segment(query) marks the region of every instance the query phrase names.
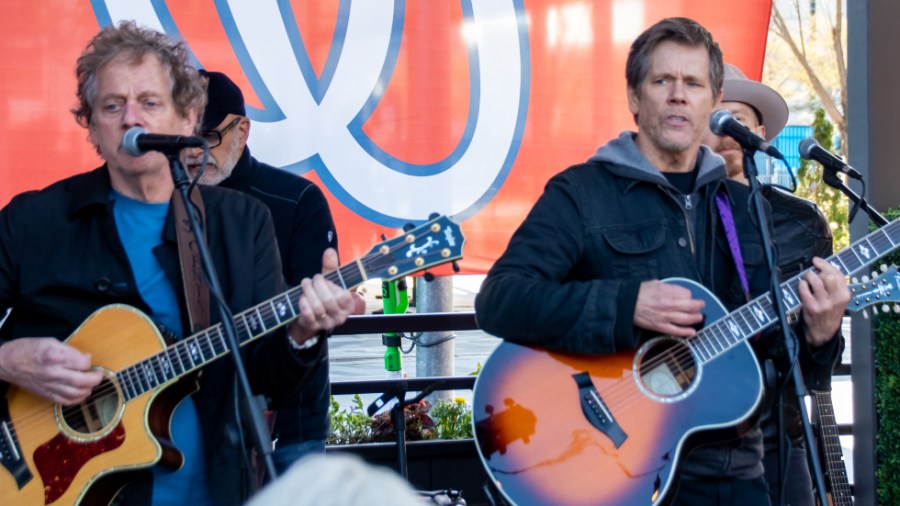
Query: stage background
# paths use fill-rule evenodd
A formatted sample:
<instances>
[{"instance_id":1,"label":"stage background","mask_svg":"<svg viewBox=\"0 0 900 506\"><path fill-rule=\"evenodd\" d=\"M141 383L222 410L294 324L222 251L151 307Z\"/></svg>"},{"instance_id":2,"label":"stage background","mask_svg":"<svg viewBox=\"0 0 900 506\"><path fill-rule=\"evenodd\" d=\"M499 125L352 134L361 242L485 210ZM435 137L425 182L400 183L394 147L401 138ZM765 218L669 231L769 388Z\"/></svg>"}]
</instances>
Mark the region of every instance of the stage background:
<instances>
[{"instance_id":1,"label":"stage background","mask_svg":"<svg viewBox=\"0 0 900 506\"><path fill-rule=\"evenodd\" d=\"M462 222L468 241L462 266L465 273L486 273L553 173L589 157L596 147L634 124L626 106L624 65L630 43L644 28L667 16L690 16L709 28L721 45L727 62L740 66L751 79L761 77L771 1L737 2L723 9L720 0L503 0L436 1L338 0L273 2L193 0L42 1L6 0L0 24L0 206L19 192L40 188L67 176L102 164L69 111L75 104L74 62L87 41L104 25L127 16L186 40L198 66L227 73L243 88L253 121L250 145L255 156L317 181L326 192L337 221L343 260L361 255L384 233L391 237L403 222L423 220L430 211L452 214ZM354 82L354 65L374 64L378 80Z\"/></svg>"}]
</instances>

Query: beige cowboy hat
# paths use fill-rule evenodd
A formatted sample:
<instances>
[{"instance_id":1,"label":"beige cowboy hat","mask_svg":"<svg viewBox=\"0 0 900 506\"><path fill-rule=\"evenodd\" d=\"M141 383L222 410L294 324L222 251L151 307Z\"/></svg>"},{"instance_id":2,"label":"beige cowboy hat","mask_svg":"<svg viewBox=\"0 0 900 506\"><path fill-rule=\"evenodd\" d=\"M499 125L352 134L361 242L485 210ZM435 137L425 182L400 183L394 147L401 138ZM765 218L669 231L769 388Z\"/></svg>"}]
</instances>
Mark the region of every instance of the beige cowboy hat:
<instances>
[{"instance_id":1,"label":"beige cowboy hat","mask_svg":"<svg viewBox=\"0 0 900 506\"><path fill-rule=\"evenodd\" d=\"M743 102L753 107L759 112L766 131L765 137L768 142L776 137L787 123L789 112L787 104L780 94L770 87L762 83L748 79L740 69L730 64L724 64L723 102Z\"/></svg>"}]
</instances>

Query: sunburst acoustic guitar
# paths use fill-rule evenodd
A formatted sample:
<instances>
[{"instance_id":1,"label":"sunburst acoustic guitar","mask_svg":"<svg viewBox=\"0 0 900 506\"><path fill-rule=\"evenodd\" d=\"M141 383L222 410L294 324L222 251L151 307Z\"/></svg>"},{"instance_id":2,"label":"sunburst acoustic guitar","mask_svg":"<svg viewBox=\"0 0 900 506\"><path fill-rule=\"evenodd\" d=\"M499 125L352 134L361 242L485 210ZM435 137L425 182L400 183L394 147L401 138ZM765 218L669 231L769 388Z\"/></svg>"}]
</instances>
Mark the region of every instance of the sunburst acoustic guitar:
<instances>
[{"instance_id":1,"label":"sunburst acoustic guitar","mask_svg":"<svg viewBox=\"0 0 900 506\"><path fill-rule=\"evenodd\" d=\"M647 341L635 352L595 356L561 353L505 341L498 346L480 370L473 396L473 425L480 458L503 497L516 505L654 505L666 502L676 476L680 460L692 445L715 435L740 433L749 424L763 393L760 367L747 339L777 322L777 312L768 294L759 297L729 314L715 296L697 283L684 279L665 280L691 289L694 298L704 299L706 326L691 338L659 337ZM900 246L900 221L895 220L827 260L848 276ZM848 309L855 310L879 302L900 289L900 276L895 268L869 283L850 286L854 296ZM805 271L780 285L788 313L800 311L798 284Z\"/></svg>"}]
</instances>

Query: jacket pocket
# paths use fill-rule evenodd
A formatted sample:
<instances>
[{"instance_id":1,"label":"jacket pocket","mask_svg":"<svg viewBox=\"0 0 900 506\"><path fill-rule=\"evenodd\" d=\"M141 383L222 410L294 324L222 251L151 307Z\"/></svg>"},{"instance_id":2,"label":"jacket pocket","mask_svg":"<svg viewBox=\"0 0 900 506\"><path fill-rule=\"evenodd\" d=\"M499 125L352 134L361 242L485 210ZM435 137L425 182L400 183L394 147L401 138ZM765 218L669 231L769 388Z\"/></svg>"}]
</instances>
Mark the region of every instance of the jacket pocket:
<instances>
[{"instance_id":1,"label":"jacket pocket","mask_svg":"<svg viewBox=\"0 0 900 506\"><path fill-rule=\"evenodd\" d=\"M646 226L635 225L625 228L607 229L602 232L603 239L611 252L610 258L616 273L617 277L645 280L657 278L659 274L659 262L666 236L665 227L659 224Z\"/></svg>"}]
</instances>

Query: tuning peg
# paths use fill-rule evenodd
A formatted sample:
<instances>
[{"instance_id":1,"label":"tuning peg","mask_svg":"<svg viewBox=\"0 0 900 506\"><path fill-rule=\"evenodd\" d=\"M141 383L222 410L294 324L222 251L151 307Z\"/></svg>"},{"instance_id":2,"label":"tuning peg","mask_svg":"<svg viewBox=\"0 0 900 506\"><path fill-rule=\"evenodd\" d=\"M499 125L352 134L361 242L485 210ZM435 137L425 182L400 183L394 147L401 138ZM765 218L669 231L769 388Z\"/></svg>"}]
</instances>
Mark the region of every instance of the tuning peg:
<instances>
[{"instance_id":1,"label":"tuning peg","mask_svg":"<svg viewBox=\"0 0 900 506\"><path fill-rule=\"evenodd\" d=\"M883 304L881 307L882 312L888 314L891 312L891 309L889 305L887 304Z\"/></svg>"},{"instance_id":2,"label":"tuning peg","mask_svg":"<svg viewBox=\"0 0 900 506\"><path fill-rule=\"evenodd\" d=\"M879 275L877 271L872 271L871 274L871 279L874 279L878 277Z\"/></svg>"},{"instance_id":3,"label":"tuning peg","mask_svg":"<svg viewBox=\"0 0 900 506\"><path fill-rule=\"evenodd\" d=\"M859 279L855 276L851 278L851 283L853 284L857 284L859 283Z\"/></svg>"},{"instance_id":4,"label":"tuning peg","mask_svg":"<svg viewBox=\"0 0 900 506\"><path fill-rule=\"evenodd\" d=\"M452 263L452 267L455 274L456 273L460 272L460 268L458 263L457 261L453 261Z\"/></svg>"},{"instance_id":5,"label":"tuning peg","mask_svg":"<svg viewBox=\"0 0 900 506\"><path fill-rule=\"evenodd\" d=\"M868 275L863 275L861 279L863 283L865 283L869 281L870 279Z\"/></svg>"},{"instance_id":6,"label":"tuning peg","mask_svg":"<svg viewBox=\"0 0 900 506\"><path fill-rule=\"evenodd\" d=\"M861 313L864 319L868 319L869 318L868 311L864 309L864 310L861 311Z\"/></svg>"},{"instance_id":7,"label":"tuning peg","mask_svg":"<svg viewBox=\"0 0 900 506\"><path fill-rule=\"evenodd\" d=\"M892 308L894 313L896 313L900 314L900 305L896 304L894 304Z\"/></svg>"},{"instance_id":8,"label":"tuning peg","mask_svg":"<svg viewBox=\"0 0 900 506\"><path fill-rule=\"evenodd\" d=\"M887 264L881 264L880 267L881 272L887 272L888 268Z\"/></svg>"},{"instance_id":9,"label":"tuning peg","mask_svg":"<svg viewBox=\"0 0 900 506\"><path fill-rule=\"evenodd\" d=\"M872 313L873 315L877 315L878 314L878 310L877 306L872 306Z\"/></svg>"},{"instance_id":10,"label":"tuning peg","mask_svg":"<svg viewBox=\"0 0 900 506\"><path fill-rule=\"evenodd\" d=\"M434 212L430 214L429 215L428 219L431 220L438 218L441 215L438 213Z\"/></svg>"},{"instance_id":11,"label":"tuning peg","mask_svg":"<svg viewBox=\"0 0 900 506\"><path fill-rule=\"evenodd\" d=\"M435 278L435 276L431 273L426 271L423 275L423 279L424 278L426 282L430 282L434 280Z\"/></svg>"},{"instance_id":12,"label":"tuning peg","mask_svg":"<svg viewBox=\"0 0 900 506\"><path fill-rule=\"evenodd\" d=\"M403 228L404 232L407 232L415 228L415 225L411 223L407 223L403 225Z\"/></svg>"}]
</instances>

